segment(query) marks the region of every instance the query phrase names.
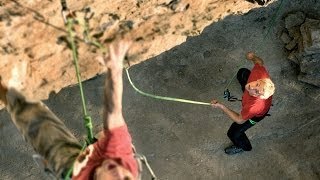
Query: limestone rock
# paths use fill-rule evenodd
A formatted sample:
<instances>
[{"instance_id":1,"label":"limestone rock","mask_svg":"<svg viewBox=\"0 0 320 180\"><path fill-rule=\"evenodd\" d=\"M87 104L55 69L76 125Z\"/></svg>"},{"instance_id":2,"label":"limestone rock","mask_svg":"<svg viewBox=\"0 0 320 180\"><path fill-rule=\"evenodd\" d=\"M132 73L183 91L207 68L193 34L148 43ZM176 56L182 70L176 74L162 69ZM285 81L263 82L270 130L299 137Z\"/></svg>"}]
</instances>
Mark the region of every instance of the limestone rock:
<instances>
[{"instance_id":1,"label":"limestone rock","mask_svg":"<svg viewBox=\"0 0 320 180\"><path fill-rule=\"evenodd\" d=\"M300 30L303 38L303 42L304 50L305 51L312 54L313 53L320 53L320 20L312 19L306 19L306 21L303 25L302 23Z\"/></svg>"},{"instance_id":2,"label":"limestone rock","mask_svg":"<svg viewBox=\"0 0 320 180\"><path fill-rule=\"evenodd\" d=\"M318 78L320 79L320 53L316 54L312 54L304 56L300 59L302 59L300 62L300 71L307 74L314 74L319 76Z\"/></svg>"},{"instance_id":3,"label":"limestone rock","mask_svg":"<svg viewBox=\"0 0 320 180\"><path fill-rule=\"evenodd\" d=\"M304 82L308 83L309 84L316 85L314 86L320 87L320 76L318 75L312 74L308 74L300 73L298 77L298 80Z\"/></svg>"},{"instance_id":4,"label":"limestone rock","mask_svg":"<svg viewBox=\"0 0 320 180\"><path fill-rule=\"evenodd\" d=\"M298 77L300 81L304 82L320 87L320 20L315 19L311 19L307 17L301 12L296 12L294 13L289 13L285 18L285 26L286 28L280 37L281 40L285 43L285 47L289 52L288 59L294 62L300 66L300 73ZM289 38L287 36L286 32L288 30ZM291 37L293 40L289 41Z\"/></svg>"},{"instance_id":5,"label":"limestone rock","mask_svg":"<svg viewBox=\"0 0 320 180\"><path fill-rule=\"evenodd\" d=\"M299 65L300 63L299 58L297 58L296 54L297 56L297 51L293 51L289 53L288 58L290 60L295 63Z\"/></svg>"},{"instance_id":6,"label":"limestone rock","mask_svg":"<svg viewBox=\"0 0 320 180\"><path fill-rule=\"evenodd\" d=\"M228 0L223 1L207 0L200 1L186 0L176 0L122 1L86 0L82 1L74 0L67 0L67 7L72 13L64 12L74 18L76 23L73 28L77 47L82 80L86 80L106 71L100 60L105 49L99 48L99 44L106 48L109 44L122 38L131 39L133 43L128 54L128 62L131 66L155 56L185 41L187 37L199 35L205 27L229 15L247 13L250 9L260 7L255 3L250 3L244 0L240 1ZM63 20L60 1L22 0L5 0L0 2L0 73L6 85L14 86L22 90L28 97L36 99L47 99L50 92L59 92L61 88L77 83L68 36L68 32Z\"/></svg>"},{"instance_id":7,"label":"limestone rock","mask_svg":"<svg viewBox=\"0 0 320 180\"><path fill-rule=\"evenodd\" d=\"M280 37L280 39L281 39L283 43L287 44L292 41L292 39L289 35L288 33L284 32L283 31Z\"/></svg>"},{"instance_id":8,"label":"limestone rock","mask_svg":"<svg viewBox=\"0 0 320 180\"><path fill-rule=\"evenodd\" d=\"M293 50L296 46L298 42L297 43L297 39L294 39L288 43L285 47L285 48L289 50Z\"/></svg>"},{"instance_id":9,"label":"limestone rock","mask_svg":"<svg viewBox=\"0 0 320 180\"><path fill-rule=\"evenodd\" d=\"M302 35L301 37L297 39L298 43L298 51L299 53L303 53L304 51L303 40Z\"/></svg>"},{"instance_id":10,"label":"limestone rock","mask_svg":"<svg viewBox=\"0 0 320 180\"><path fill-rule=\"evenodd\" d=\"M293 26L295 27L288 28L289 36L292 38L297 39L301 37L300 26Z\"/></svg>"},{"instance_id":11,"label":"limestone rock","mask_svg":"<svg viewBox=\"0 0 320 180\"><path fill-rule=\"evenodd\" d=\"M304 22L306 17L304 13L299 11L297 12L286 15L288 16L285 19L285 26L288 30L289 29L295 26L299 26Z\"/></svg>"}]
</instances>

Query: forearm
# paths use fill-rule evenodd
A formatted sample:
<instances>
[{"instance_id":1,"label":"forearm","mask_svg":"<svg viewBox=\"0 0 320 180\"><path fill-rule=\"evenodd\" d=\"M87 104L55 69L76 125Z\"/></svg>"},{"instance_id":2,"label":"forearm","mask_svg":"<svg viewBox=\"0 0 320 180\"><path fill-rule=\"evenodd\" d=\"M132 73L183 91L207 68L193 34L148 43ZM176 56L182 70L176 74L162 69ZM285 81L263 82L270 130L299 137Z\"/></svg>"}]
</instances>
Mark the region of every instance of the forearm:
<instances>
[{"instance_id":1,"label":"forearm","mask_svg":"<svg viewBox=\"0 0 320 180\"><path fill-rule=\"evenodd\" d=\"M112 129L126 124L125 123L122 113L122 97L123 89L122 70L120 71L122 72L115 72L111 69L109 69L106 75L104 95L105 101L104 123L104 127L107 131Z\"/></svg>"},{"instance_id":2,"label":"forearm","mask_svg":"<svg viewBox=\"0 0 320 180\"><path fill-rule=\"evenodd\" d=\"M220 109L231 118L231 120L239 124L241 124L245 122L242 118L241 114L238 113L234 111L223 105Z\"/></svg>"},{"instance_id":3,"label":"forearm","mask_svg":"<svg viewBox=\"0 0 320 180\"><path fill-rule=\"evenodd\" d=\"M120 41L118 45L114 46L112 43L109 47L109 56L104 59L107 69L105 84L104 97L105 101L104 114L104 126L105 130L111 130L118 127L125 125L125 122L122 113L122 105L123 83L122 77L123 69L123 60L130 46L130 42Z\"/></svg>"}]
</instances>

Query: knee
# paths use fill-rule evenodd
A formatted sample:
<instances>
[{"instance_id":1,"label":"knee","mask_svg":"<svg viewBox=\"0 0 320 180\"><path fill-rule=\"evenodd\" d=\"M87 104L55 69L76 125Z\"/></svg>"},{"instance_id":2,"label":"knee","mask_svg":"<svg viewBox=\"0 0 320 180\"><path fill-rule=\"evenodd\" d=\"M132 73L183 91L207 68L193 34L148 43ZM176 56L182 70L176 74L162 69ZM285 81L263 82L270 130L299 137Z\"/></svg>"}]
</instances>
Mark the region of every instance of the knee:
<instances>
[{"instance_id":1,"label":"knee","mask_svg":"<svg viewBox=\"0 0 320 180\"><path fill-rule=\"evenodd\" d=\"M240 136L240 132L230 129L229 129L227 133L227 136L231 139L235 139Z\"/></svg>"},{"instance_id":2,"label":"knee","mask_svg":"<svg viewBox=\"0 0 320 180\"><path fill-rule=\"evenodd\" d=\"M243 76L246 76L250 74L251 72L249 69L245 68L240 68L237 73L238 80L240 77L241 79L245 77Z\"/></svg>"},{"instance_id":3,"label":"knee","mask_svg":"<svg viewBox=\"0 0 320 180\"><path fill-rule=\"evenodd\" d=\"M241 74L250 72L250 70L246 68L240 68L237 73L239 76Z\"/></svg>"}]
</instances>

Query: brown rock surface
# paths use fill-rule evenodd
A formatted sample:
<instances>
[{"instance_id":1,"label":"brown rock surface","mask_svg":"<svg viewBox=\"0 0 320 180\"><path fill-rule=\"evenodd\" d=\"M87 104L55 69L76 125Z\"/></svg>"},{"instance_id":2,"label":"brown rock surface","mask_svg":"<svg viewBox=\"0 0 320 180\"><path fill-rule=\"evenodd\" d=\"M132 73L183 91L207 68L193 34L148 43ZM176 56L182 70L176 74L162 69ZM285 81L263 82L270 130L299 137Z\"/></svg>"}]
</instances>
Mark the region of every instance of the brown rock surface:
<instances>
[{"instance_id":1,"label":"brown rock surface","mask_svg":"<svg viewBox=\"0 0 320 180\"><path fill-rule=\"evenodd\" d=\"M208 25L231 14L242 14L259 5L243 1L226 0L222 1L209 0L197 1L188 0L174 1L157 0L145 1L116 1L88 0L84 1L68 0L68 8L74 12L79 23L84 24L85 10L88 6L91 10L87 15L92 15L88 22L89 26L89 36L92 40L102 43L104 47L109 43L119 38L119 35L132 39L134 42L128 56L129 63L133 65L159 54L185 41L188 36L198 35ZM0 20L0 74L7 85L20 88L30 97L40 99L47 99L50 92L58 92L64 87L77 83L72 58L72 54L67 41L68 35L62 18L60 1L23 0L19 1L1 1ZM76 32L81 76L84 81L101 73L105 70L98 59L102 53L96 46L85 44L83 36L84 26L79 24L75 26Z\"/></svg>"},{"instance_id":2,"label":"brown rock surface","mask_svg":"<svg viewBox=\"0 0 320 180\"><path fill-rule=\"evenodd\" d=\"M320 21L318 17L313 18L307 17L313 15L305 15L304 13L297 11L299 12L290 13L284 17L285 25L286 29L282 33L280 38L285 44L285 49L289 50L288 59L300 66L300 70L298 78L300 81L311 84L315 86L320 87L320 67L319 63L320 51ZM289 38L286 38L286 32L288 32ZM288 40L293 39L290 41Z\"/></svg>"}]
</instances>

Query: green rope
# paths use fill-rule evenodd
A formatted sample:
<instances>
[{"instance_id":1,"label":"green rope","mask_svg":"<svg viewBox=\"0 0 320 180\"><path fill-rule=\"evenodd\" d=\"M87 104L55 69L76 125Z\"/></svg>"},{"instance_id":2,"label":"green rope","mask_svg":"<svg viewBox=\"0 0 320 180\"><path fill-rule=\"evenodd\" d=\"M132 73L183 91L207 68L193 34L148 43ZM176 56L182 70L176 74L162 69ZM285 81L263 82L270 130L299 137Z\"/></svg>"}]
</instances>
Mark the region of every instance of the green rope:
<instances>
[{"instance_id":1,"label":"green rope","mask_svg":"<svg viewBox=\"0 0 320 180\"><path fill-rule=\"evenodd\" d=\"M68 170L65 176L64 175L64 180L71 180L71 178L70 178L72 174L73 171L74 163L72 165ZM87 146L87 145L86 141L83 145L79 154L84 151Z\"/></svg>"},{"instance_id":2,"label":"green rope","mask_svg":"<svg viewBox=\"0 0 320 180\"><path fill-rule=\"evenodd\" d=\"M224 90L228 89L229 86L233 80L236 76L238 71L236 71L233 75L229 82L228 83L225 87ZM239 66L238 66L237 70L238 69L246 65L247 61L244 62L244 63Z\"/></svg>"},{"instance_id":3,"label":"green rope","mask_svg":"<svg viewBox=\"0 0 320 180\"><path fill-rule=\"evenodd\" d=\"M68 170L67 174L65 175L64 180L69 180L72 179L70 178L73 170L73 165L69 168L69 170ZM73 163L74 164L74 163Z\"/></svg>"},{"instance_id":4,"label":"green rope","mask_svg":"<svg viewBox=\"0 0 320 180\"><path fill-rule=\"evenodd\" d=\"M73 28L73 19L69 18L68 17L67 23L67 27L69 35L69 38L72 50L73 60L74 60L76 73L79 86L81 98L84 117L83 117L86 130L87 130L87 139L83 146L82 147L81 152L87 147L88 143L90 144L94 142L94 139L92 129L93 127L91 117L88 115L87 114L86 107L85 98L82 86L81 78L79 68L77 53L77 51L74 38L73 35L72 26ZM67 172L68 173L64 176L64 180L70 180L71 178L70 179L73 169L73 165L72 165Z\"/></svg>"},{"instance_id":5,"label":"green rope","mask_svg":"<svg viewBox=\"0 0 320 180\"><path fill-rule=\"evenodd\" d=\"M75 69L78 82L79 86L81 99L82 103L82 107L84 115L83 120L84 118L84 124L87 131L87 139L83 146L82 147L81 152L88 146L86 145L93 143L94 141L93 133L92 128L93 128L92 121L91 117L87 114L85 99L84 93L83 91L82 84L79 67L78 60L78 56L74 37L74 33L72 29L74 20L71 18L67 18L67 28L69 36L69 40L72 50L72 54L75 66ZM68 173L64 176L64 180L70 180L72 175L73 168L73 164L67 172ZM67 5L65 0L61 0L62 10L68 10Z\"/></svg>"},{"instance_id":6,"label":"green rope","mask_svg":"<svg viewBox=\"0 0 320 180\"><path fill-rule=\"evenodd\" d=\"M175 98L163 96L154 95L147 93L144 92L135 87L135 86L132 81L130 77L128 69L126 69L126 73L129 81L132 87L139 93L145 96L151 97L157 99L171 101L186 103L194 104L205 105L210 105L208 106L212 105L209 103L196 101L184 99Z\"/></svg>"},{"instance_id":7,"label":"green rope","mask_svg":"<svg viewBox=\"0 0 320 180\"><path fill-rule=\"evenodd\" d=\"M274 26L276 18L278 13L281 8L282 4L284 0L280 0L280 3L277 9L275 14L272 18L270 22L270 25L266 34L264 38L265 39L269 33L272 27Z\"/></svg>"},{"instance_id":8,"label":"green rope","mask_svg":"<svg viewBox=\"0 0 320 180\"><path fill-rule=\"evenodd\" d=\"M92 127L92 123L91 118L87 113L86 107L85 98L82 86L80 73L79 68L78 60L77 51L74 38L74 34L72 29L73 25L73 20L72 18L68 18L67 21L67 27L69 35L69 40L71 45L73 58L75 66L76 73L79 86L81 99L82 103L82 107L84 115L84 120L85 126L87 130L87 137L89 142L92 143L94 139L93 136Z\"/></svg>"},{"instance_id":9,"label":"green rope","mask_svg":"<svg viewBox=\"0 0 320 180\"><path fill-rule=\"evenodd\" d=\"M90 116L89 115L85 115L84 118L85 127L87 131L87 136L89 141L89 145L90 144L94 142L93 130L91 129L93 129L92 120Z\"/></svg>"}]
</instances>

